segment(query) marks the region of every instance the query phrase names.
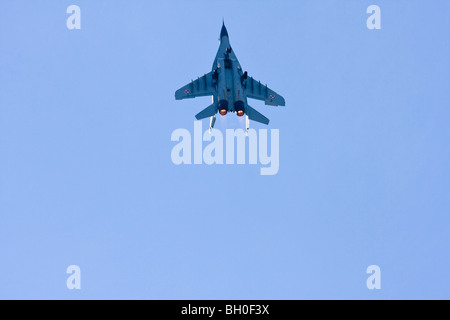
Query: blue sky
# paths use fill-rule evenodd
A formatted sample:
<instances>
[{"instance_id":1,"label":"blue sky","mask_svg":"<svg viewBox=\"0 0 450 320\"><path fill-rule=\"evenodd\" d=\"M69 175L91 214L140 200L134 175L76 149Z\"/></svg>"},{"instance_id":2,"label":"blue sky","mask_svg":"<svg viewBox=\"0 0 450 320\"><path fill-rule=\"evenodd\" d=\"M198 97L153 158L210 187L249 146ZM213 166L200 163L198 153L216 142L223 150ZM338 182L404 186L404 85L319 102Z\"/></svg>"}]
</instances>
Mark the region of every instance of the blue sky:
<instances>
[{"instance_id":1,"label":"blue sky","mask_svg":"<svg viewBox=\"0 0 450 320\"><path fill-rule=\"evenodd\" d=\"M449 102L450 8L449 1L189 1L76 1L3 1L0 5L0 274L0 298L55 299L379 299L450 298L449 206L450 202ZM285 96L287 107L275 108L254 100L251 105L270 119L269 129L280 129L280 170L276 176L260 176L260 165L173 165L170 156L174 143L169 139L174 129L185 128L193 132L194 115L210 103L210 97L175 102L174 91L192 79L209 72L216 52L223 17L228 28L231 44L245 71ZM381 7L381 30L366 29L366 8L373 3ZM66 267L73 264L81 266L81 290L66 289ZM381 290L366 289L366 268L373 263L381 267ZM81 7L81 30L66 29L67 7L73 3ZM216 124L221 130L243 126L232 114ZM255 129L267 127L252 122Z\"/></svg>"}]
</instances>

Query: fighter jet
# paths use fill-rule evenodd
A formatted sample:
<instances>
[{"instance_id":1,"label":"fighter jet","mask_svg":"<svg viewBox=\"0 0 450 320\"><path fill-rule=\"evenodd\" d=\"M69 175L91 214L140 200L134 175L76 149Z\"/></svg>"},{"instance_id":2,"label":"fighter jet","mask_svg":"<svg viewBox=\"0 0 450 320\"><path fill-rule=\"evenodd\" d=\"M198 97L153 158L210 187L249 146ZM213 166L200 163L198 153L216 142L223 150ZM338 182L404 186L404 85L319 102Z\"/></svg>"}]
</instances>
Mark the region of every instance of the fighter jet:
<instances>
[{"instance_id":1,"label":"fighter jet","mask_svg":"<svg viewBox=\"0 0 450 320\"><path fill-rule=\"evenodd\" d=\"M212 96L212 104L200 112L194 117L198 120L210 117L210 131L214 127L217 111L222 117L229 113L235 113L240 117L246 115L246 132L248 132L250 119L267 125L270 120L247 104L247 99L250 98L264 101L266 105L277 106L285 106L285 99L267 86L249 76L246 70L244 73L240 64L230 44L228 32L223 22L220 34L220 45L212 66L212 71L192 81L175 92L175 96L176 100L188 99L203 96Z\"/></svg>"}]
</instances>

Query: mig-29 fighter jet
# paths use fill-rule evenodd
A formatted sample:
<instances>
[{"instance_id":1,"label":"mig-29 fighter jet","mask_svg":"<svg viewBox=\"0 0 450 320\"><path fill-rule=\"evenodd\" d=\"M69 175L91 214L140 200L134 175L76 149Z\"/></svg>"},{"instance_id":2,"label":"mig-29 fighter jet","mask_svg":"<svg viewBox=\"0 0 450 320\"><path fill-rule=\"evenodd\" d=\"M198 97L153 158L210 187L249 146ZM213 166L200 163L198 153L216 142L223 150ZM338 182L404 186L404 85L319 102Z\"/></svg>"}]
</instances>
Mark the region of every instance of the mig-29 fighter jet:
<instances>
[{"instance_id":1,"label":"mig-29 fighter jet","mask_svg":"<svg viewBox=\"0 0 450 320\"><path fill-rule=\"evenodd\" d=\"M220 45L212 67L212 71L186 85L175 92L175 96L176 100L192 98L203 96L212 96L212 104L200 112L194 117L198 120L210 117L210 133L215 123L217 112L224 117L229 111L235 113L240 117L246 114L246 132L249 128L249 119L265 124L269 124L269 119L248 105L247 98L250 98L265 101L265 105L280 106L285 106L285 101L283 97L260 82L255 80L243 71L235 54L230 45L228 33L223 23L220 35Z\"/></svg>"}]
</instances>

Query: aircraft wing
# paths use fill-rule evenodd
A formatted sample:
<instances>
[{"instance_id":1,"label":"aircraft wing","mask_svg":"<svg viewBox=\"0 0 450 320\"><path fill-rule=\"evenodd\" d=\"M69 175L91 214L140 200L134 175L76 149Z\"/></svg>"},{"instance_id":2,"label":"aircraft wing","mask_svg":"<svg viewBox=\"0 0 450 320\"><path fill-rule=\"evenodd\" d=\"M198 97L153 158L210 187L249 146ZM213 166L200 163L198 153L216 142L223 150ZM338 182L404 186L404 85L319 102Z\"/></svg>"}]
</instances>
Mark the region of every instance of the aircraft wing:
<instances>
[{"instance_id":1,"label":"aircraft wing","mask_svg":"<svg viewBox=\"0 0 450 320\"><path fill-rule=\"evenodd\" d=\"M205 76L200 77L179 89L175 92L175 96L176 100L179 100L204 96L208 96L212 95L216 93L216 80L213 79L213 72L208 73L204 75Z\"/></svg>"},{"instance_id":2,"label":"aircraft wing","mask_svg":"<svg viewBox=\"0 0 450 320\"><path fill-rule=\"evenodd\" d=\"M259 100L265 101L265 105L280 106L285 106L285 99L280 95L271 89L264 85L259 81L254 80L252 76L246 79L246 89L247 97Z\"/></svg>"}]
</instances>

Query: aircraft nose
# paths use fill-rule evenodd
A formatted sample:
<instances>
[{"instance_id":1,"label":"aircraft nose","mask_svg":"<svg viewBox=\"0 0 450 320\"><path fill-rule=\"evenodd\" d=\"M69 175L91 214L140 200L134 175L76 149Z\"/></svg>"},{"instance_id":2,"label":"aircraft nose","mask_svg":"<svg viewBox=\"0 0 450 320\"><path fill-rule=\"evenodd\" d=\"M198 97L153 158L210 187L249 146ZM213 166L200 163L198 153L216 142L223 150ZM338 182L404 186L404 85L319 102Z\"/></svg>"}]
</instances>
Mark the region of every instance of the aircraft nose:
<instances>
[{"instance_id":1,"label":"aircraft nose","mask_svg":"<svg viewBox=\"0 0 450 320\"><path fill-rule=\"evenodd\" d=\"M226 28L224 24L224 22L221 30L220 39L221 37L221 39L226 36L227 37L228 37L228 33Z\"/></svg>"}]
</instances>

